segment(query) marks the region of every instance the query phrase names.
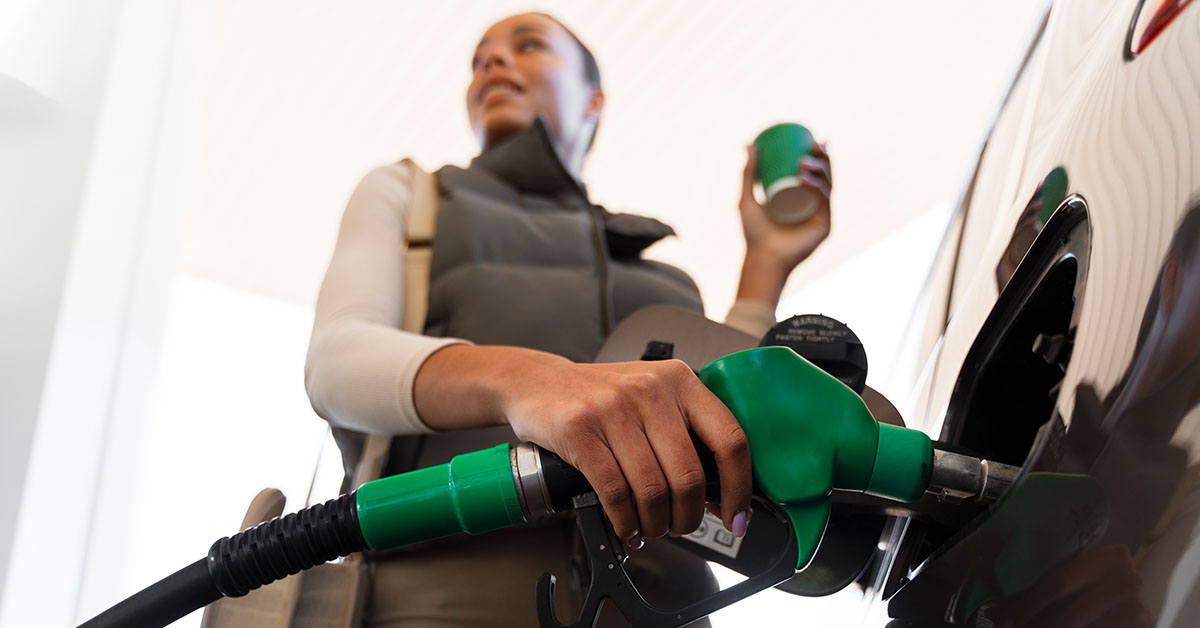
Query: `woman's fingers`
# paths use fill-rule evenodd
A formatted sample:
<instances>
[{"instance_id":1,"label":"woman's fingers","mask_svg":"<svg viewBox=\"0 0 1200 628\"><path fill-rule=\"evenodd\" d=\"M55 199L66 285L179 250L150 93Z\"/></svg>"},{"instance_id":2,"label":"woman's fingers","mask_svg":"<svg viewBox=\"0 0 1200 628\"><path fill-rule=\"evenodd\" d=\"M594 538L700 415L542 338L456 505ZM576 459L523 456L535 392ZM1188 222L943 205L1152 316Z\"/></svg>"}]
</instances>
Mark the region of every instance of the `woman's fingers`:
<instances>
[{"instance_id":1,"label":"woman's fingers","mask_svg":"<svg viewBox=\"0 0 1200 628\"><path fill-rule=\"evenodd\" d=\"M825 182L831 187L832 185L832 177L828 160L807 156L798 161L798 173L803 176L809 174L816 178Z\"/></svg>"},{"instance_id":2,"label":"woman's fingers","mask_svg":"<svg viewBox=\"0 0 1200 628\"><path fill-rule=\"evenodd\" d=\"M801 186L810 187L818 191L823 198L825 204L828 204L828 200L831 194L831 183L827 180L823 178L817 173L802 169L800 178Z\"/></svg>"},{"instance_id":3,"label":"woman's fingers","mask_svg":"<svg viewBox=\"0 0 1200 628\"><path fill-rule=\"evenodd\" d=\"M814 158L824 164L824 168L828 174L828 178L832 181L832 168L828 153L827 152L827 143L814 143L810 151L810 157Z\"/></svg>"},{"instance_id":4,"label":"woman's fingers","mask_svg":"<svg viewBox=\"0 0 1200 628\"><path fill-rule=\"evenodd\" d=\"M684 410L689 425L713 453L717 463L721 489L721 517L725 527L739 536L744 534L749 510L752 482L752 475L749 443L740 425L725 405L702 384L689 370L690 381L686 385L691 389L686 396Z\"/></svg>"},{"instance_id":5,"label":"woman's fingers","mask_svg":"<svg viewBox=\"0 0 1200 628\"><path fill-rule=\"evenodd\" d=\"M634 495L642 534L645 538L655 538L667 532L679 535L690 533L698 527L703 517L705 481L704 471L687 430L689 425L714 453L721 476L723 519L728 529L744 533L744 514L740 523L735 524L738 512L748 510L751 487L749 448L739 424L725 406L701 384L689 367L680 360L654 363L655 376L635 379L639 384L632 387L638 407L637 415L611 423L607 439Z\"/></svg>"},{"instance_id":6,"label":"woman's fingers","mask_svg":"<svg viewBox=\"0 0 1200 628\"><path fill-rule=\"evenodd\" d=\"M567 461L581 471L587 479L609 519L618 538L625 540L633 545L641 545L636 540L630 541L640 535L640 526L638 513L633 502L630 487L612 451L601 439L596 438L591 442L583 441L564 456Z\"/></svg>"},{"instance_id":7,"label":"woman's fingers","mask_svg":"<svg viewBox=\"0 0 1200 628\"><path fill-rule=\"evenodd\" d=\"M662 467L643 431L635 424L622 422L623 426L613 431L610 441L613 453L624 474L633 493L639 523L638 528L642 537L648 539L658 538L666 534L671 524L672 494Z\"/></svg>"},{"instance_id":8,"label":"woman's fingers","mask_svg":"<svg viewBox=\"0 0 1200 628\"><path fill-rule=\"evenodd\" d=\"M810 154L828 160L827 146L827 142L814 142L810 150Z\"/></svg>"},{"instance_id":9,"label":"woman's fingers","mask_svg":"<svg viewBox=\"0 0 1200 628\"><path fill-rule=\"evenodd\" d=\"M670 490L670 534L677 536L689 534L699 526L703 517L706 477L698 456L688 434L682 415L677 410L666 420L653 421L648 427L649 442L661 466Z\"/></svg>"}]
</instances>

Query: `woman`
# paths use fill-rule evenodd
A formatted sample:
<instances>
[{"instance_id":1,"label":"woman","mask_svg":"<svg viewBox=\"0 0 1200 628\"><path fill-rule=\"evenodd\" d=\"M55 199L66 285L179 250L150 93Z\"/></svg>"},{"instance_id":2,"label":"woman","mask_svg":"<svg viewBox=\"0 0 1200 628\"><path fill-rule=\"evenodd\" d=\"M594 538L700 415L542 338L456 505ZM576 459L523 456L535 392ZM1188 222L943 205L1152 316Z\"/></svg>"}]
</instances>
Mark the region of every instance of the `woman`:
<instances>
[{"instance_id":1,"label":"woman","mask_svg":"<svg viewBox=\"0 0 1200 628\"><path fill-rule=\"evenodd\" d=\"M673 231L652 219L609 213L589 202L579 177L605 102L595 61L575 36L547 14L524 14L502 20L487 30L475 51L465 104L483 152L465 169L447 167L438 171L439 201L426 336L399 331L405 213L411 198L411 171L402 163L371 172L352 196L319 298L305 381L315 410L336 427L386 434L428 434L423 440L401 439L397 443L418 448L401 457L422 466L514 436L555 451L587 476L619 536L636 550L646 539L690 533L699 525L704 507L703 472L686 431L691 428L715 454L720 471L722 502L711 506L732 533L745 534L751 486L750 456L744 433L727 410L680 361L587 364L613 325L637 308L662 302L700 310L695 284L679 270L639 258L641 250ZM573 554L569 521L431 544L378 560L372 620L377 625L533 625L533 579L545 570L560 573ZM819 213L803 224L784 227L770 222L753 195L755 157L752 150L746 166L740 208L748 246L736 303L727 322L758 336L770 326L785 278L829 233L830 162L820 147L800 164L802 182L824 197Z\"/></svg>"}]
</instances>

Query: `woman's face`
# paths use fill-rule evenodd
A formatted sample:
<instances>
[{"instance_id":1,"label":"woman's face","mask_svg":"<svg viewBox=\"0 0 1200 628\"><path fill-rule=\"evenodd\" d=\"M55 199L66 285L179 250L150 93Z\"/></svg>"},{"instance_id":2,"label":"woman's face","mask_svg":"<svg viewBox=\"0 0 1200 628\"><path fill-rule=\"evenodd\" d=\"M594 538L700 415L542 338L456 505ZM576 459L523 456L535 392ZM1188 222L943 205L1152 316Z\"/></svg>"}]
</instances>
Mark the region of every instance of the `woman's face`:
<instances>
[{"instance_id":1,"label":"woman's face","mask_svg":"<svg viewBox=\"0 0 1200 628\"><path fill-rule=\"evenodd\" d=\"M527 14L507 18L487 29L477 48L472 61L473 77L465 96L470 122L482 147L486 148L530 127L539 114L545 118L561 150L574 153L582 145L584 151L603 104L603 95L588 83L584 72L582 51L570 34L553 20L541 15Z\"/></svg>"}]
</instances>

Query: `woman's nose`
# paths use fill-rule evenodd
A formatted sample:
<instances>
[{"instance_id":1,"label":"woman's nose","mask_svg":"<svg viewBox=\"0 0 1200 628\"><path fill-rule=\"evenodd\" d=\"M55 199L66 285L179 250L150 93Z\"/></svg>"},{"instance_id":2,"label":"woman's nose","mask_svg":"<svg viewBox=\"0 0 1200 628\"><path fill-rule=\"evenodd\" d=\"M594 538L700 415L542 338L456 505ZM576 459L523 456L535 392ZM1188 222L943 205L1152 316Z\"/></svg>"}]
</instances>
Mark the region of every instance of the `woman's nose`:
<instances>
[{"instance_id":1,"label":"woman's nose","mask_svg":"<svg viewBox=\"0 0 1200 628\"><path fill-rule=\"evenodd\" d=\"M493 47L488 50L483 52L482 59L480 65L480 70L486 71L494 66L507 67L511 66L511 58L504 50L498 47Z\"/></svg>"}]
</instances>

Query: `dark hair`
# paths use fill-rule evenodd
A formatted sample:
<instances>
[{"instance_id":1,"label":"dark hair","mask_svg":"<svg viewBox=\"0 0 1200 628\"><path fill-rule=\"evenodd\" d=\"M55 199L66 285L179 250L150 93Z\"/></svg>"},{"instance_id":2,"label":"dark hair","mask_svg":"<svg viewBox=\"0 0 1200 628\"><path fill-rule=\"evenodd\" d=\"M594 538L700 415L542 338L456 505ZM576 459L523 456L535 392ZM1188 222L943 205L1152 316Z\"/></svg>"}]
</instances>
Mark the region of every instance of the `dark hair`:
<instances>
[{"instance_id":1,"label":"dark hair","mask_svg":"<svg viewBox=\"0 0 1200 628\"><path fill-rule=\"evenodd\" d=\"M547 18L561 27L577 44L582 54L583 69L586 81L591 87L599 89L601 85L600 71L596 59L592 53L573 31L556 18L548 14L534 11L533 15L538 15ZM594 142L598 124L598 120L588 143L589 150Z\"/></svg>"},{"instance_id":2,"label":"dark hair","mask_svg":"<svg viewBox=\"0 0 1200 628\"><path fill-rule=\"evenodd\" d=\"M561 27L575 42L578 46L582 54L584 74L588 84L595 88L601 87L601 80L599 68L596 59L592 53L573 31L556 18L548 14L540 12L534 12L533 15L538 15L546 18L552 21Z\"/></svg>"}]
</instances>

